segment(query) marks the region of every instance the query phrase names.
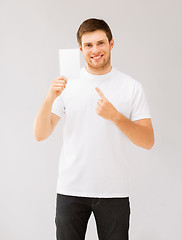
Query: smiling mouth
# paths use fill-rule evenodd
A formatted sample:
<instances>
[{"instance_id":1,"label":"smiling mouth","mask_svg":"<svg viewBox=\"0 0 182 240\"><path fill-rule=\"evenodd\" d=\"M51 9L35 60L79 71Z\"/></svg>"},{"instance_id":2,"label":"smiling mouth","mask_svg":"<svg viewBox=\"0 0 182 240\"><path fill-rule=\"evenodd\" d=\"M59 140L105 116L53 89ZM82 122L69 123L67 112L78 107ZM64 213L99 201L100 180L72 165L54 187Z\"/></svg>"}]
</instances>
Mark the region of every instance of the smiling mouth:
<instances>
[{"instance_id":1,"label":"smiling mouth","mask_svg":"<svg viewBox=\"0 0 182 240\"><path fill-rule=\"evenodd\" d=\"M90 58L97 60L98 60L102 58L104 54L100 55L93 56Z\"/></svg>"}]
</instances>

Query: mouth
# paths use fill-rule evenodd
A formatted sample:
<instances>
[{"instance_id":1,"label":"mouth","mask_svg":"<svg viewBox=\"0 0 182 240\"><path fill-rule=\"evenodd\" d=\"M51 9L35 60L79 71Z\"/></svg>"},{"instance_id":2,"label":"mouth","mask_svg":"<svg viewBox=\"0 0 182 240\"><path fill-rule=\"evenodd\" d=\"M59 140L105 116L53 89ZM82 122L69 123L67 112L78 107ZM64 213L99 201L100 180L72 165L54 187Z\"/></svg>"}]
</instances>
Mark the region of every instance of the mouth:
<instances>
[{"instance_id":1,"label":"mouth","mask_svg":"<svg viewBox=\"0 0 182 240\"><path fill-rule=\"evenodd\" d=\"M100 60L103 56L105 54L93 56L91 58L95 60Z\"/></svg>"}]
</instances>

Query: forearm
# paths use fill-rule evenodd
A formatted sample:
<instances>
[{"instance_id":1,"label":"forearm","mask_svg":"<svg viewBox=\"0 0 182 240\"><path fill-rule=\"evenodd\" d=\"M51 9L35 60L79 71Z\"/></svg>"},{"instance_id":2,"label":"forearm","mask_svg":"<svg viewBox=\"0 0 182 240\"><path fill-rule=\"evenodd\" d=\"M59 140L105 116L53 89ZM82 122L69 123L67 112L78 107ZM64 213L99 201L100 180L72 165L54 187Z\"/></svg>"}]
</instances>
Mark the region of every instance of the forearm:
<instances>
[{"instance_id":1,"label":"forearm","mask_svg":"<svg viewBox=\"0 0 182 240\"><path fill-rule=\"evenodd\" d=\"M54 99L49 97L50 96L46 96L42 105L39 112L38 113L35 119L34 124L34 135L37 141L40 141L46 139L51 133L51 113L52 105L54 101Z\"/></svg>"},{"instance_id":2,"label":"forearm","mask_svg":"<svg viewBox=\"0 0 182 240\"><path fill-rule=\"evenodd\" d=\"M124 115L118 112L117 113L113 119L112 121L133 143L141 147L149 150L153 146L154 140L153 133L153 129L146 126L142 126L138 124L137 124L124 116Z\"/></svg>"}]
</instances>

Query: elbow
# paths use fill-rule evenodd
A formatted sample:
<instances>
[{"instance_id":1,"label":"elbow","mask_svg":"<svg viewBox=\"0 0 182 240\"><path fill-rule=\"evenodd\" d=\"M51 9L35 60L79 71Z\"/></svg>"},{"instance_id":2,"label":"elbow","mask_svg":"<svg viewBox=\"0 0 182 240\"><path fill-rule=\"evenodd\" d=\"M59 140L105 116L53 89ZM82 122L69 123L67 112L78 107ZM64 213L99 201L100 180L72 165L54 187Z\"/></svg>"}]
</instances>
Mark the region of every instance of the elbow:
<instances>
[{"instance_id":1,"label":"elbow","mask_svg":"<svg viewBox=\"0 0 182 240\"><path fill-rule=\"evenodd\" d=\"M36 141L40 142L42 139L37 133L35 126L34 125L33 134L33 135Z\"/></svg>"},{"instance_id":2,"label":"elbow","mask_svg":"<svg viewBox=\"0 0 182 240\"><path fill-rule=\"evenodd\" d=\"M34 134L34 137L38 143L39 142L45 140L47 137L44 136L44 137L36 132L34 128L33 136Z\"/></svg>"},{"instance_id":3,"label":"elbow","mask_svg":"<svg viewBox=\"0 0 182 240\"><path fill-rule=\"evenodd\" d=\"M37 126L34 126L33 133L33 135L37 142L39 142L45 140L47 138L48 138L49 135L47 135L39 130L39 129L35 127Z\"/></svg>"},{"instance_id":4,"label":"elbow","mask_svg":"<svg viewBox=\"0 0 182 240\"><path fill-rule=\"evenodd\" d=\"M39 142L45 139L43 139L43 138L39 136L34 133L34 138L35 138L37 142Z\"/></svg>"},{"instance_id":5,"label":"elbow","mask_svg":"<svg viewBox=\"0 0 182 240\"><path fill-rule=\"evenodd\" d=\"M151 150L154 145L154 140L155 142L154 137L154 133L152 129L152 134L150 136L150 140L147 147L146 148L147 150Z\"/></svg>"},{"instance_id":6,"label":"elbow","mask_svg":"<svg viewBox=\"0 0 182 240\"><path fill-rule=\"evenodd\" d=\"M147 150L151 150L154 145L154 139L153 139L150 144L146 147Z\"/></svg>"},{"instance_id":7,"label":"elbow","mask_svg":"<svg viewBox=\"0 0 182 240\"><path fill-rule=\"evenodd\" d=\"M46 137L34 136L37 142L40 142L48 138L49 137Z\"/></svg>"},{"instance_id":8,"label":"elbow","mask_svg":"<svg viewBox=\"0 0 182 240\"><path fill-rule=\"evenodd\" d=\"M42 138L34 136L37 142L39 142L43 140Z\"/></svg>"},{"instance_id":9,"label":"elbow","mask_svg":"<svg viewBox=\"0 0 182 240\"><path fill-rule=\"evenodd\" d=\"M151 150L153 146L154 145L149 145L151 146L146 147L146 150Z\"/></svg>"},{"instance_id":10,"label":"elbow","mask_svg":"<svg viewBox=\"0 0 182 240\"><path fill-rule=\"evenodd\" d=\"M34 131L34 136L37 142L43 141L44 140L48 138L50 136L48 135L40 135L35 132Z\"/></svg>"}]
</instances>

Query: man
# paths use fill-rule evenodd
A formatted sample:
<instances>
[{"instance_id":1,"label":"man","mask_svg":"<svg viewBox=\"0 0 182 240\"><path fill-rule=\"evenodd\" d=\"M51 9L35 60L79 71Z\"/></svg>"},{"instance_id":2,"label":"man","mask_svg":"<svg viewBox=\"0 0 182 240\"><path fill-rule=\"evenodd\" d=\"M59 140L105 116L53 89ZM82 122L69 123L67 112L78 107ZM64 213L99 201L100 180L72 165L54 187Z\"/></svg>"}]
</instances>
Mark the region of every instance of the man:
<instances>
[{"instance_id":1,"label":"man","mask_svg":"<svg viewBox=\"0 0 182 240\"><path fill-rule=\"evenodd\" d=\"M57 240L84 240L88 221L92 211L96 221L98 235L100 240L128 240L130 210L128 181L129 173L126 151L125 147L129 141L145 149L151 149L154 143L154 136L150 113L143 89L140 83L126 74L122 73L111 66L111 51L114 45L114 42L110 28L105 21L91 18L84 21L80 26L77 33L77 38L81 52L82 52L86 62L86 67L80 69L80 79L70 81L64 76L59 77L53 81L43 104L36 118L34 128L34 135L38 141L46 139L52 132L61 117L64 117L63 145L60 157L60 166L57 190L57 201L56 214Z\"/></svg>"}]
</instances>

